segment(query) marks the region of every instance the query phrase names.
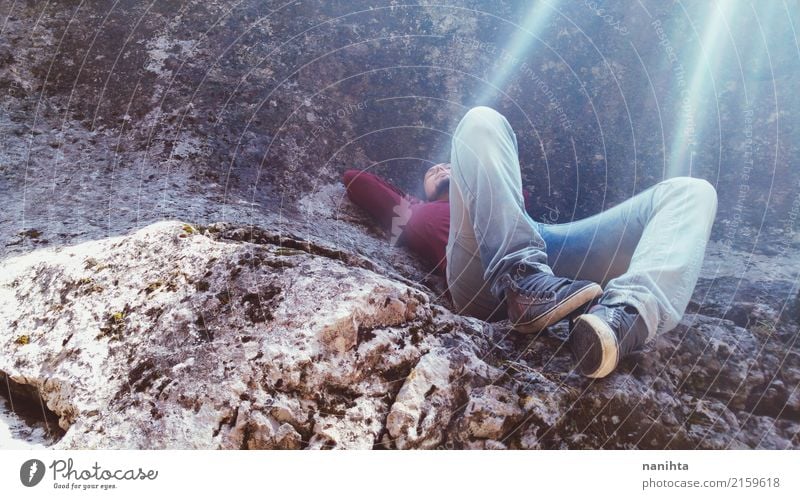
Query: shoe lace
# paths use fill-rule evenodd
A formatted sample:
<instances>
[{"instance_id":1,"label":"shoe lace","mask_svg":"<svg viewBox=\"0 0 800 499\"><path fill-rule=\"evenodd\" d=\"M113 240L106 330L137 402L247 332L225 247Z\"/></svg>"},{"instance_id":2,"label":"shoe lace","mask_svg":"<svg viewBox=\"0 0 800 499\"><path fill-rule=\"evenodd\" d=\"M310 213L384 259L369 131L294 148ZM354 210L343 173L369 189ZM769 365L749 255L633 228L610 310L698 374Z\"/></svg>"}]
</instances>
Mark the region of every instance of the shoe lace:
<instances>
[{"instance_id":1,"label":"shoe lace","mask_svg":"<svg viewBox=\"0 0 800 499\"><path fill-rule=\"evenodd\" d=\"M620 351L621 355L624 356L641 348L644 344L647 332L643 322L639 315L637 310L631 306L627 305L625 306L613 307L608 318L608 323L618 335Z\"/></svg>"},{"instance_id":2,"label":"shoe lace","mask_svg":"<svg viewBox=\"0 0 800 499\"><path fill-rule=\"evenodd\" d=\"M541 273L527 274L515 279L509 276L505 276L511 289L518 293L530 298L538 300L551 300L555 299L558 288L563 284L564 280L545 273Z\"/></svg>"}]
</instances>

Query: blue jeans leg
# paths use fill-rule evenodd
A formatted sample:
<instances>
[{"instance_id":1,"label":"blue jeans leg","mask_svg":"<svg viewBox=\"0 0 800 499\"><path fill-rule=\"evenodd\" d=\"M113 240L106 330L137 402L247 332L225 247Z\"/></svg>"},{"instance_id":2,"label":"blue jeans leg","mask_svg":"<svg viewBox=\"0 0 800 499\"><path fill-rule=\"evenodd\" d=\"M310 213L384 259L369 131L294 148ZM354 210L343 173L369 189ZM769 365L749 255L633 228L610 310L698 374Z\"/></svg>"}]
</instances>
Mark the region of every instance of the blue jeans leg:
<instances>
[{"instance_id":1,"label":"blue jeans leg","mask_svg":"<svg viewBox=\"0 0 800 499\"><path fill-rule=\"evenodd\" d=\"M505 317L504 290L500 279L505 273L519 271L553 273L548 265L545 243L538 231L538 225L525 213L516 138L508 121L499 113L488 107L476 107L467 112L460 122L453 136L451 156L450 205L451 217L447 253L447 280L454 303L460 313L493 320Z\"/></svg>"},{"instance_id":2,"label":"blue jeans leg","mask_svg":"<svg viewBox=\"0 0 800 499\"><path fill-rule=\"evenodd\" d=\"M716 193L712 185L704 180L682 177L665 180L624 202L595 216L565 224L549 225L535 222L524 212L516 137L504 116L489 108L479 107L468 111L454 134L451 155L450 209L451 216L447 255L447 281L457 312L486 320L505 319L504 291L499 285L499 277L521 264L529 270L553 273L559 276L598 282L605 288L601 304L629 304L636 308L647 323L649 339L675 327L685 311L697 280L717 208Z\"/></svg>"},{"instance_id":3,"label":"blue jeans leg","mask_svg":"<svg viewBox=\"0 0 800 499\"><path fill-rule=\"evenodd\" d=\"M577 279L586 279L600 283L605 287L600 303L609 305L626 304L634 306L645 320L649 333L648 340L675 327L685 311L697 280L717 208L716 190L708 181L687 177L678 177L663 181L610 209L586 219L564 224L553 225L541 224L539 230L547 246L548 261L556 275Z\"/></svg>"}]
</instances>

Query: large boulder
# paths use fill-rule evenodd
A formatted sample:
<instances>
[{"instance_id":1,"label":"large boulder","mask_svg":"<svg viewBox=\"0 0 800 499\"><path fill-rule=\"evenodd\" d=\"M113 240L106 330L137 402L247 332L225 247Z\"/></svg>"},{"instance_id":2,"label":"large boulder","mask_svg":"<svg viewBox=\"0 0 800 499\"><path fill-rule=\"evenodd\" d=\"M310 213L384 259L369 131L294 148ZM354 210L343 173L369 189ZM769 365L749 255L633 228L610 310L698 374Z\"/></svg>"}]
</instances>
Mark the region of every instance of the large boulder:
<instances>
[{"instance_id":1,"label":"large boulder","mask_svg":"<svg viewBox=\"0 0 800 499\"><path fill-rule=\"evenodd\" d=\"M570 372L571 362L562 340L566 332L562 324L537 337L515 334L506 323L488 323L452 314L426 285L392 276L367 257L293 235L229 223L200 226L168 220L127 235L13 257L0 264L0 375L10 383L12 401L40 400L57 418L63 433L52 431L56 448L661 448L798 447L800 371L794 337L744 329L729 320L690 313L675 330L657 339L648 352L625 361L612 377L593 382Z\"/></svg>"}]
</instances>

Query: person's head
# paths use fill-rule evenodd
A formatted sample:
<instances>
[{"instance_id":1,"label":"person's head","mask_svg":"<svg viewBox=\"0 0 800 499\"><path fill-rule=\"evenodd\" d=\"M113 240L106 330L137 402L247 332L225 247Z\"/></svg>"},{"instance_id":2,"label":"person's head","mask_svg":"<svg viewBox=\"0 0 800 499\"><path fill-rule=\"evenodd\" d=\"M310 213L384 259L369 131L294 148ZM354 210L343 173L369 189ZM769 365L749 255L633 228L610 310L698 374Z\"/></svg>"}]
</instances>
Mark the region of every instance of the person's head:
<instances>
[{"instance_id":1,"label":"person's head","mask_svg":"<svg viewBox=\"0 0 800 499\"><path fill-rule=\"evenodd\" d=\"M425 194L428 201L433 201L437 200L448 199L449 195L450 167L450 163L439 163L429 168L425 174L423 185Z\"/></svg>"}]
</instances>

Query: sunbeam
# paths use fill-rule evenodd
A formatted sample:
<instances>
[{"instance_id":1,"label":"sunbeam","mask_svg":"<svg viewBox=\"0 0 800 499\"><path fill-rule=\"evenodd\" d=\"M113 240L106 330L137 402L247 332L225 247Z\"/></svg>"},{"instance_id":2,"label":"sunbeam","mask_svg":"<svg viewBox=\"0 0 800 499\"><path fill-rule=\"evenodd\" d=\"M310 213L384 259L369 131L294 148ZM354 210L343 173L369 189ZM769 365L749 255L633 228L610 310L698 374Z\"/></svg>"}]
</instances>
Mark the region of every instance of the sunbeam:
<instances>
[{"instance_id":1,"label":"sunbeam","mask_svg":"<svg viewBox=\"0 0 800 499\"><path fill-rule=\"evenodd\" d=\"M497 92L503 90L519 67L519 61L523 60L530 50L532 45L538 38L546 24L556 10L559 0L552 2L540 1L533 6L519 25L513 32L512 36L502 49L499 69L495 72L487 83L483 85L482 90L474 105L491 105L495 102Z\"/></svg>"},{"instance_id":2,"label":"sunbeam","mask_svg":"<svg viewBox=\"0 0 800 499\"><path fill-rule=\"evenodd\" d=\"M725 16L733 15L738 8L738 4L727 2L708 3L701 17L706 19L699 51L692 66L689 85L681 88L679 99L680 104L677 113L677 121L674 129L667 172L667 177L692 175L694 157L696 153L698 141L702 140L704 121L709 111L709 99L716 97L716 88L714 74L721 58L719 53L725 26ZM712 98L708 95L711 91L715 94Z\"/></svg>"}]
</instances>

